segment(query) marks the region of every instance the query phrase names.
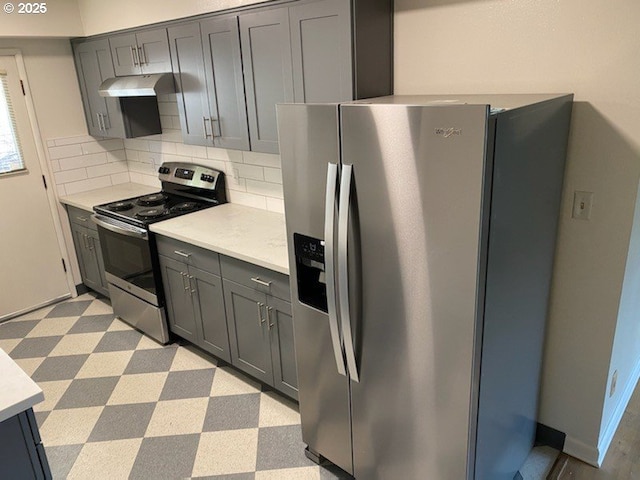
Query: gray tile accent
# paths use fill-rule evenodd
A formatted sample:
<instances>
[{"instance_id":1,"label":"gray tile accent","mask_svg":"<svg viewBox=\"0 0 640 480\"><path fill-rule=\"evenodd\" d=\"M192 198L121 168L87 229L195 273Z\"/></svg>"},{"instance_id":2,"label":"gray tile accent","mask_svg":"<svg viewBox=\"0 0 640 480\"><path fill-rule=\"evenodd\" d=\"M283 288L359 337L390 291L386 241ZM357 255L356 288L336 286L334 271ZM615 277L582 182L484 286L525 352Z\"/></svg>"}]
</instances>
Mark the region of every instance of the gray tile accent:
<instances>
[{"instance_id":1,"label":"gray tile accent","mask_svg":"<svg viewBox=\"0 0 640 480\"><path fill-rule=\"evenodd\" d=\"M124 374L150 373L153 372L164 372L169 370L177 350L176 346L172 345L163 348L135 351L130 361L125 370Z\"/></svg>"},{"instance_id":2,"label":"gray tile accent","mask_svg":"<svg viewBox=\"0 0 640 480\"><path fill-rule=\"evenodd\" d=\"M45 357L51 352L63 337L61 336L50 336L46 337L25 338L11 350L10 356L14 359L34 358Z\"/></svg>"},{"instance_id":3,"label":"gray tile accent","mask_svg":"<svg viewBox=\"0 0 640 480\"><path fill-rule=\"evenodd\" d=\"M203 431L219 431L252 428L258 427L260 406L260 393L254 394L235 395L215 397L210 398L208 407L204 422Z\"/></svg>"},{"instance_id":4,"label":"gray tile accent","mask_svg":"<svg viewBox=\"0 0 640 480\"><path fill-rule=\"evenodd\" d=\"M45 451L50 468L54 479L66 479L83 446L83 444L78 444L76 445L52 446L45 446Z\"/></svg>"},{"instance_id":5,"label":"gray tile accent","mask_svg":"<svg viewBox=\"0 0 640 480\"><path fill-rule=\"evenodd\" d=\"M7 339L24 338L39 322L39 320L33 320L29 321L17 321L19 322L8 321L0 324L0 339Z\"/></svg>"},{"instance_id":6,"label":"gray tile accent","mask_svg":"<svg viewBox=\"0 0 640 480\"><path fill-rule=\"evenodd\" d=\"M256 471L312 466L317 465L305 456L302 440L301 427L298 425L290 425L292 426L270 427L261 428L258 433L258 448L256 466Z\"/></svg>"},{"instance_id":7,"label":"gray tile accent","mask_svg":"<svg viewBox=\"0 0 640 480\"><path fill-rule=\"evenodd\" d=\"M94 352L106 352L117 351L134 350L139 342L142 336L140 332L133 330L129 330L125 331L106 332L94 350Z\"/></svg>"},{"instance_id":8,"label":"gray tile accent","mask_svg":"<svg viewBox=\"0 0 640 480\"><path fill-rule=\"evenodd\" d=\"M190 476L192 472L199 441L200 434L147 438L143 440L131 472L129 479L133 480L137 479L144 480L152 479L156 480L184 478Z\"/></svg>"},{"instance_id":9,"label":"gray tile accent","mask_svg":"<svg viewBox=\"0 0 640 480\"><path fill-rule=\"evenodd\" d=\"M66 302L58 304L47 314L45 318L60 317L64 317L81 316L84 312L89 306L93 300L86 301L76 301Z\"/></svg>"},{"instance_id":10,"label":"gray tile accent","mask_svg":"<svg viewBox=\"0 0 640 480\"><path fill-rule=\"evenodd\" d=\"M115 318L115 314L106 314L102 315L81 316L68 332L68 334L98 332L106 332L109 327Z\"/></svg>"},{"instance_id":11,"label":"gray tile accent","mask_svg":"<svg viewBox=\"0 0 640 480\"><path fill-rule=\"evenodd\" d=\"M102 377L98 378L79 379L73 380L57 404L54 409L60 409L79 408L95 406L102 406L106 404L120 377Z\"/></svg>"},{"instance_id":12,"label":"gray tile accent","mask_svg":"<svg viewBox=\"0 0 640 480\"><path fill-rule=\"evenodd\" d=\"M208 476L198 477L191 477L191 480L255 480L255 472L246 472L248 473L243 473L223 475Z\"/></svg>"},{"instance_id":13,"label":"gray tile accent","mask_svg":"<svg viewBox=\"0 0 640 480\"><path fill-rule=\"evenodd\" d=\"M36 420L36 422L39 428L42 428L42 426L44 422L51 412L49 411L45 411L47 412L34 412Z\"/></svg>"},{"instance_id":14,"label":"gray tile accent","mask_svg":"<svg viewBox=\"0 0 640 480\"><path fill-rule=\"evenodd\" d=\"M165 383L159 400L168 400L190 398L208 397L210 393L215 371L215 369L210 369L170 372Z\"/></svg>"},{"instance_id":15,"label":"gray tile accent","mask_svg":"<svg viewBox=\"0 0 640 480\"><path fill-rule=\"evenodd\" d=\"M144 435L155 408L156 403L143 403L138 404L106 406L102 413L89 437L88 442L95 442L134 438L142 438Z\"/></svg>"},{"instance_id":16,"label":"gray tile accent","mask_svg":"<svg viewBox=\"0 0 640 480\"><path fill-rule=\"evenodd\" d=\"M31 377L35 382L45 381L68 380L73 379L89 356L87 353L82 355L75 355L55 357L46 358L36 370Z\"/></svg>"}]
</instances>

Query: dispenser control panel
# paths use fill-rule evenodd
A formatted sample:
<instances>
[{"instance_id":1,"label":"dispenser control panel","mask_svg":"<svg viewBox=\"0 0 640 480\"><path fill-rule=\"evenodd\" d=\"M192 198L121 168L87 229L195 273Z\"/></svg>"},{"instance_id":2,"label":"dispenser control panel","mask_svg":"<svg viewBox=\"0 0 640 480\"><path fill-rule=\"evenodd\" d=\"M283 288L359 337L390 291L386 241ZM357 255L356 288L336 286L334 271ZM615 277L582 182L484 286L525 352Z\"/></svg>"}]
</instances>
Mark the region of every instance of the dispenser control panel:
<instances>
[{"instance_id":1,"label":"dispenser control panel","mask_svg":"<svg viewBox=\"0 0 640 480\"><path fill-rule=\"evenodd\" d=\"M294 248L296 263L298 291L298 298L300 302L325 312L327 312L326 284L325 273L324 240L311 237L298 233L294 233Z\"/></svg>"}]
</instances>

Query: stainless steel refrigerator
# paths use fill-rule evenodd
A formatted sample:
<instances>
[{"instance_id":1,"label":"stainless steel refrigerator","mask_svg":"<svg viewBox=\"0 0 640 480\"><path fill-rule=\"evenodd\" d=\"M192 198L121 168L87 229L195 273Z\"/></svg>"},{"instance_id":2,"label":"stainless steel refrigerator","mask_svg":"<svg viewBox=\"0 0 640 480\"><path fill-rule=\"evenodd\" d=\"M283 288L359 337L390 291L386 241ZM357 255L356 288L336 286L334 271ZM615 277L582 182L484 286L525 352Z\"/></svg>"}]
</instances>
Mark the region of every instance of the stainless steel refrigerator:
<instances>
[{"instance_id":1,"label":"stainless steel refrigerator","mask_svg":"<svg viewBox=\"0 0 640 480\"><path fill-rule=\"evenodd\" d=\"M532 447L536 426L541 359L573 95L469 95L465 96L391 96L341 104L290 104L277 106L291 278L293 314L303 440L308 446L308 456L318 461L325 458L359 479L512 480Z\"/></svg>"}]
</instances>

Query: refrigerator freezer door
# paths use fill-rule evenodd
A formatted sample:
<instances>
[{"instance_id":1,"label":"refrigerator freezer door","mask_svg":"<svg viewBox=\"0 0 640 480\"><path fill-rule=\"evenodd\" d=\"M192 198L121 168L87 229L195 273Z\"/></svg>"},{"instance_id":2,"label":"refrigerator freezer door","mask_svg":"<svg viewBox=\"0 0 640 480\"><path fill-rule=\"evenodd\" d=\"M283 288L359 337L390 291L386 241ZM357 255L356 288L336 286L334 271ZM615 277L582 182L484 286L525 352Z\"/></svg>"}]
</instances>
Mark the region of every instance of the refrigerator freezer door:
<instances>
[{"instance_id":1,"label":"refrigerator freezer door","mask_svg":"<svg viewBox=\"0 0 640 480\"><path fill-rule=\"evenodd\" d=\"M296 233L323 240L325 231L325 212L328 163L339 164L338 105L277 105L280 153L282 158L283 176L292 296L292 305L298 374L299 402L302 425L303 441L313 450L350 473L354 471L352 461L349 379L338 372L337 361L330 328L329 316L324 312L300 302L293 235ZM341 349L337 357L343 357Z\"/></svg>"},{"instance_id":2,"label":"refrigerator freezer door","mask_svg":"<svg viewBox=\"0 0 640 480\"><path fill-rule=\"evenodd\" d=\"M487 105L417 106L359 104L341 106L343 165L353 165L351 201L353 239L349 241L349 263L360 264L360 272L349 271L350 292L362 292L352 296L352 319L355 352L360 376L359 383L351 382L354 473L357 479L415 479L460 480L470 478L475 434L480 324L475 320L482 304L484 248L483 214L489 209L483 206L487 165L486 156L488 113Z\"/></svg>"}]
</instances>

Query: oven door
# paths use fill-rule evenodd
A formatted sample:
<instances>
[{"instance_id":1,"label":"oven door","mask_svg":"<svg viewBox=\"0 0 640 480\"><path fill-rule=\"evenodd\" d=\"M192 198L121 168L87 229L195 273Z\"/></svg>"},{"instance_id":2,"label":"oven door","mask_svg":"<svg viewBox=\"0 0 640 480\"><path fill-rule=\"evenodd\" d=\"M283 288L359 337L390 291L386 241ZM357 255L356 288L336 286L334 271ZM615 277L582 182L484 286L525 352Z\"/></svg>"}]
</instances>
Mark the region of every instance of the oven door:
<instances>
[{"instance_id":1,"label":"oven door","mask_svg":"<svg viewBox=\"0 0 640 480\"><path fill-rule=\"evenodd\" d=\"M111 218L94 214L91 219L98 226L98 230L104 262L107 281L112 284L154 305L159 306L153 270L151 251L148 231Z\"/></svg>"}]
</instances>

